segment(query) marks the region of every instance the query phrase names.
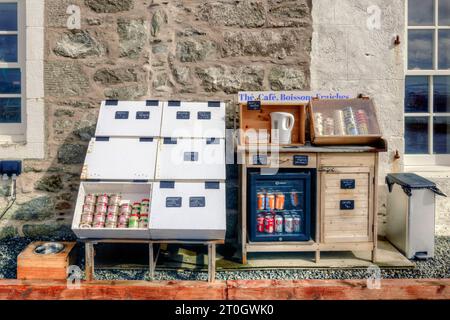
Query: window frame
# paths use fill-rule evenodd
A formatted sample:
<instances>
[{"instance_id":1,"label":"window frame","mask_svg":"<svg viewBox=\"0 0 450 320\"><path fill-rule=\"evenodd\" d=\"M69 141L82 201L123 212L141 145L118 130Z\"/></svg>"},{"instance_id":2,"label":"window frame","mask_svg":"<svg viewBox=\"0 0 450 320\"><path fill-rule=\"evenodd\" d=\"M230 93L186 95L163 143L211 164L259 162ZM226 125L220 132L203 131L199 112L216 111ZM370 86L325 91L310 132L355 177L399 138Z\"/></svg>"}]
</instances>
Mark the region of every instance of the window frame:
<instances>
[{"instance_id":1,"label":"window frame","mask_svg":"<svg viewBox=\"0 0 450 320\"><path fill-rule=\"evenodd\" d=\"M404 153L405 165L410 166L432 166L439 165L450 166L450 154L433 154L434 140L434 117L450 117L450 112L446 113L434 113L434 82L435 76L450 76L450 70L439 70L439 38L438 36L439 30L450 30L450 26L439 26L439 0L434 0L434 26L409 26L409 0L406 0L405 17L406 34L405 49L405 81L407 76L426 76L428 79L428 112L406 113L403 106L404 119L418 117L428 117L428 149L429 154L408 154ZM433 30L433 70L409 70L409 54L408 50L409 44L409 30ZM405 140L405 151L406 149L406 138ZM405 92L406 90L406 80L405 82ZM404 121L404 130L405 126L406 121Z\"/></svg>"},{"instance_id":2,"label":"window frame","mask_svg":"<svg viewBox=\"0 0 450 320\"><path fill-rule=\"evenodd\" d=\"M15 68L20 69L21 75L21 94L0 94L0 98L21 98L21 123L0 123L0 136L9 136L9 139L13 141L23 139L25 134L26 114L25 102L26 98L26 57L26 45L25 41L26 19L24 1L14 0L0 0L0 3L17 3L17 10L18 20L17 31L0 31L0 35L17 35L18 43L18 61L14 63L9 62L5 63L0 61L0 68L4 68L11 69Z\"/></svg>"}]
</instances>

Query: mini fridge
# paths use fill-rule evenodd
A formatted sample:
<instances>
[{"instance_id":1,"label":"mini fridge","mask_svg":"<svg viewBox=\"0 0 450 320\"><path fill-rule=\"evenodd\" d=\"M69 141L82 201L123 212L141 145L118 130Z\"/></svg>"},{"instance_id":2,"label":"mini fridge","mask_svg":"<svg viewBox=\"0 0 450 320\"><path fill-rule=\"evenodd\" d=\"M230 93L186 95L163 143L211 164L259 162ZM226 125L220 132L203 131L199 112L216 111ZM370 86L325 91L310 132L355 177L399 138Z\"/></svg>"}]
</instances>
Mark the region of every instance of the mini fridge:
<instances>
[{"instance_id":1,"label":"mini fridge","mask_svg":"<svg viewBox=\"0 0 450 320\"><path fill-rule=\"evenodd\" d=\"M315 209L315 191L316 169L302 170L293 170L281 169L275 174L270 174L266 175L261 173L260 169L249 170L248 177L249 181L248 200L249 209L248 222L250 242L311 241L314 221L313 220L313 213Z\"/></svg>"}]
</instances>

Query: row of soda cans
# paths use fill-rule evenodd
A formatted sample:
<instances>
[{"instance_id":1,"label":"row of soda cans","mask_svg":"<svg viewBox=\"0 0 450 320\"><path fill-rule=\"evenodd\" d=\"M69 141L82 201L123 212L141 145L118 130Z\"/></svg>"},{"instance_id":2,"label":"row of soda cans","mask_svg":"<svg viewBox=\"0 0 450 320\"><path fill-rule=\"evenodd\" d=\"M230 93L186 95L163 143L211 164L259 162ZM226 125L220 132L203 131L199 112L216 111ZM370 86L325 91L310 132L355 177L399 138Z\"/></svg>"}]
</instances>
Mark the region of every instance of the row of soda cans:
<instances>
[{"instance_id":1,"label":"row of soda cans","mask_svg":"<svg viewBox=\"0 0 450 320\"><path fill-rule=\"evenodd\" d=\"M268 234L279 233L301 233L301 225L302 223L301 216L296 214L286 214L275 214L277 215L271 213L263 214L262 213L257 215L257 221L256 227L258 233L264 233Z\"/></svg>"},{"instance_id":2,"label":"row of soda cans","mask_svg":"<svg viewBox=\"0 0 450 320\"><path fill-rule=\"evenodd\" d=\"M285 203L286 197L284 193L268 193L259 192L257 195L257 210L285 210ZM297 207L299 203L299 192L289 192L288 195L292 206Z\"/></svg>"}]
</instances>

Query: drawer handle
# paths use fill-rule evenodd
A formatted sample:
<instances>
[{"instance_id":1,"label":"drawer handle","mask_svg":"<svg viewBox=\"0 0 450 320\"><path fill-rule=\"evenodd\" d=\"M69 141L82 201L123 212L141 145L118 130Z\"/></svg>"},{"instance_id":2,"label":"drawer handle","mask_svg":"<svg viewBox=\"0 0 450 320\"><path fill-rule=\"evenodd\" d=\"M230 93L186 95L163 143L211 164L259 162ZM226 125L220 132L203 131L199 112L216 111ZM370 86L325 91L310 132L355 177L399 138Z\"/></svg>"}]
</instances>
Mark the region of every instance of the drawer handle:
<instances>
[{"instance_id":1,"label":"drawer handle","mask_svg":"<svg viewBox=\"0 0 450 320\"><path fill-rule=\"evenodd\" d=\"M319 172L334 173L336 172L336 169L334 168L322 168L318 170Z\"/></svg>"}]
</instances>

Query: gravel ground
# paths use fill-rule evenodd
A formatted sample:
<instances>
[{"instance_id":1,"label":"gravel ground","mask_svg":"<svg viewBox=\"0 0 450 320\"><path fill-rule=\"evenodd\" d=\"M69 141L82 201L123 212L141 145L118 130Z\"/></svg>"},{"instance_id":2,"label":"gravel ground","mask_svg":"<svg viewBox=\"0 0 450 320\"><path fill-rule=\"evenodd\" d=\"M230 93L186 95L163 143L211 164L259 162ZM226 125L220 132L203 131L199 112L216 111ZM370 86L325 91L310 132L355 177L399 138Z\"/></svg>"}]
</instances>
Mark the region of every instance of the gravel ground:
<instances>
[{"instance_id":1,"label":"gravel ground","mask_svg":"<svg viewBox=\"0 0 450 320\"><path fill-rule=\"evenodd\" d=\"M270 269L247 271L223 271L217 272L217 280L230 280L247 279L251 280L264 279L276 279L280 280L293 279L362 279L366 278L370 275L365 268L351 269L316 269L307 268L303 269ZM381 268L381 277L385 279L402 278L450 278L450 237L437 237L436 241L435 258L424 261L415 261L417 267L409 269ZM16 278L16 257L30 242L38 240L55 240L64 241L75 240L70 236L57 239L42 238L40 239L20 238L15 238L5 239L0 241L0 279L5 278ZM142 269L118 270L105 269L101 270L97 269L94 274L97 280L148 280L148 272ZM154 280L207 280L207 272L187 271L156 271Z\"/></svg>"}]
</instances>

